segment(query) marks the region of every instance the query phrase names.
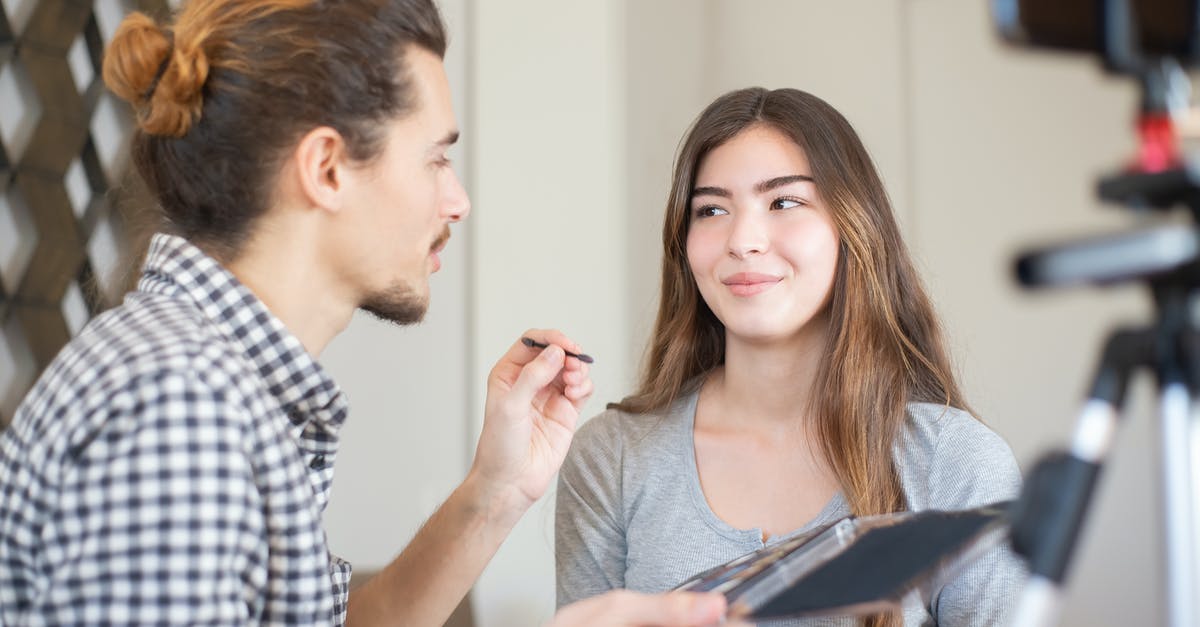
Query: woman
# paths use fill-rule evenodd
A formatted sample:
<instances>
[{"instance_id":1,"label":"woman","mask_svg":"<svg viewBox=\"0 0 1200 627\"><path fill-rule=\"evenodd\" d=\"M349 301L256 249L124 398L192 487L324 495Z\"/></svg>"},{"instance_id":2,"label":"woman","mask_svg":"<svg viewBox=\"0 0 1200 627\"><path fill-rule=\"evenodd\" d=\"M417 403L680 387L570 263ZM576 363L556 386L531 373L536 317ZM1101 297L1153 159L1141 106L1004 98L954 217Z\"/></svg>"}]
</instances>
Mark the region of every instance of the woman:
<instances>
[{"instance_id":1,"label":"woman","mask_svg":"<svg viewBox=\"0 0 1200 627\"><path fill-rule=\"evenodd\" d=\"M560 475L556 532L559 604L620 587L646 591L668 590L695 574L753 550L826 525L842 517L924 509L960 509L1014 497L1019 488L1019 470L1005 442L970 415L952 370L936 316L903 243L884 188L862 143L844 117L822 100L798 90L753 88L728 93L709 105L690 129L677 160L663 231L664 255L660 309L638 391L581 427ZM869 624L1002 624L1022 574L1014 558L998 548L920 603L908 603L901 614L872 616ZM844 624L844 620L796 624Z\"/></svg>"}]
</instances>

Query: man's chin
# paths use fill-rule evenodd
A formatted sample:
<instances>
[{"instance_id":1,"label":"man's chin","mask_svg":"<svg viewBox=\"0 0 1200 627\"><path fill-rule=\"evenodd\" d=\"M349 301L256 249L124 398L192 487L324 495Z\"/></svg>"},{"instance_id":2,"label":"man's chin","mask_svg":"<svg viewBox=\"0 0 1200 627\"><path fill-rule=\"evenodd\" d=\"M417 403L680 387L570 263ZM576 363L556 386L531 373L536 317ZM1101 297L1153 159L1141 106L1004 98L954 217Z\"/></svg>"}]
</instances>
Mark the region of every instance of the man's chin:
<instances>
[{"instance_id":1,"label":"man's chin","mask_svg":"<svg viewBox=\"0 0 1200 627\"><path fill-rule=\"evenodd\" d=\"M376 296L363 303L359 308L364 311L383 321L399 325L410 325L420 323L428 310L429 300L427 295L422 297L406 291L402 294L395 293Z\"/></svg>"},{"instance_id":2,"label":"man's chin","mask_svg":"<svg viewBox=\"0 0 1200 627\"><path fill-rule=\"evenodd\" d=\"M382 321L391 323L402 326L413 325L422 322L427 309L413 310L406 309L402 310L365 305L359 308L370 314L374 317Z\"/></svg>"}]
</instances>

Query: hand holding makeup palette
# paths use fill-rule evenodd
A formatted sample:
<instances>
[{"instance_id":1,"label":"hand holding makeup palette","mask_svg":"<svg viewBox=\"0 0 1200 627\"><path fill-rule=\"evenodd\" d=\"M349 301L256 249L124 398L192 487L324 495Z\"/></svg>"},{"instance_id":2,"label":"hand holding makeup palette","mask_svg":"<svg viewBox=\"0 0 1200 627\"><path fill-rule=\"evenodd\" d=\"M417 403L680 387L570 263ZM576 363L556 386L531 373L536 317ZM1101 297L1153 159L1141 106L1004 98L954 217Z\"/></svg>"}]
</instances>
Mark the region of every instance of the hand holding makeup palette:
<instances>
[{"instance_id":1,"label":"hand holding makeup palette","mask_svg":"<svg viewBox=\"0 0 1200 627\"><path fill-rule=\"evenodd\" d=\"M945 578L1005 538L1008 530L1007 502L969 510L906 512L858 518L850 516L822 529L743 556L697 575L680 586L677 590L723 592L728 600L730 617L756 619L809 616L864 615L898 608L908 592L942 583Z\"/></svg>"}]
</instances>

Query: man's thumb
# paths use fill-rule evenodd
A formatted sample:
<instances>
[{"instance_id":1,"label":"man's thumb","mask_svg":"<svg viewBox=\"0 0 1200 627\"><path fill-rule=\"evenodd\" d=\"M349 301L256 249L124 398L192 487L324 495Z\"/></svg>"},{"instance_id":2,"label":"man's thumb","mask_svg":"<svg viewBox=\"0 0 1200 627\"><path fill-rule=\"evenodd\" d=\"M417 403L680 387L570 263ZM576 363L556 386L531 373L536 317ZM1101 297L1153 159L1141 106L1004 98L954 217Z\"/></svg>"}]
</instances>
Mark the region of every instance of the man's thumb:
<instances>
[{"instance_id":1,"label":"man's thumb","mask_svg":"<svg viewBox=\"0 0 1200 627\"><path fill-rule=\"evenodd\" d=\"M524 405L532 402L534 396L540 390L551 383L562 369L565 358L564 349L553 344L542 350L539 356L525 365L512 388L512 399L515 404Z\"/></svg>"}]
</instances>

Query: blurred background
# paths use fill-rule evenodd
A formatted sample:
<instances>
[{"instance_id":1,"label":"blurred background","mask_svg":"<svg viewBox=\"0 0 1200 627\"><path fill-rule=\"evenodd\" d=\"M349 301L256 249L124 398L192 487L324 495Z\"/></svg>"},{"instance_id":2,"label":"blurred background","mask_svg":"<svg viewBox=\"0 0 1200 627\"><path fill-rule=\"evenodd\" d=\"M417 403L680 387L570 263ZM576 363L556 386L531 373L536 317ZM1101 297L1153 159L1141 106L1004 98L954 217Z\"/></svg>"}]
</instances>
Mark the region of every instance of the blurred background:
<instances>
[{"instance_id":1,"label":"blurred background","mask_svg":"<svg viewBox=\"0 0 1200 627\"><path fill-rule=\"evenodd\" d=\"M981 418L1007 439L1026 469L1044 449L1065 444L1103 337L1115 324L1145 320L1151 309L1140 287L1023 293L1011 278L1012 256L1027 245L1130 227L1143 218L1095 200L1094 181L1132 156L1136 90L1131 81L1104 76L1095 58L1013 50L997 40L983 0L440 0L452 37L446 63L465 140L452 156L474 202L472 216L456 228L433 284L433 303L425 324L400 330L360 316L321 356L353 402L326 524L332 549L365 571L385 565L467 472L482 417L484 382L491 365L527 327L561 327L595 356L595 395L584 413L591 416L630 391L656 308L660 228L674 152L690 121L718 94L744 86L795 87L817 94L844 113L860 132L886 182L907 239L942 315L968 397ZM129 113L104 92L97 72L104 43L128 10L164 11L162 2L0 0L0 425L7 419L39 371L90 316L117 301L141 248L139 231L150 205L126 172ZM1063 625L1160 624L1164 621L1158 428L1151 382L1143 376L1132 394L1129 416L1103 480L1073 570ZM538 624L554 612L552 493L527 514L474 588L470 601L476 624L496 627Z\"/></svg>"}]
</instances>

